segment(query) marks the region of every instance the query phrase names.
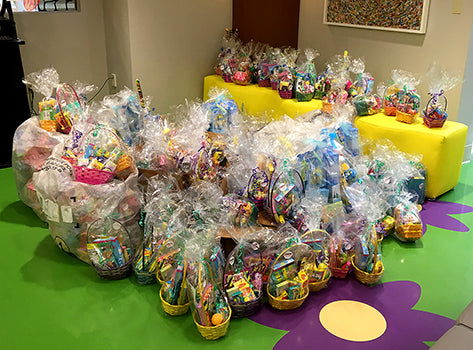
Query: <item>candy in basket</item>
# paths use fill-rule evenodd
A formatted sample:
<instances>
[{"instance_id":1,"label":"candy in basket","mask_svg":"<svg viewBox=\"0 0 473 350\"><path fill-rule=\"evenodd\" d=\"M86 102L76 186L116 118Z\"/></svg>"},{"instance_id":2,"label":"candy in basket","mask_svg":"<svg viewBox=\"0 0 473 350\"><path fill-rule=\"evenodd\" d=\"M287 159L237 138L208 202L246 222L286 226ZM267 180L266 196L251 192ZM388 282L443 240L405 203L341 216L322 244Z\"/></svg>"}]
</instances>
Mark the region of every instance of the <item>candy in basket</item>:
<instances>
[{"instance_id":1,"label":"candy in basket","mask_svg":"<svg viewBox=\"0 0 473 350\"><path fill-rule=\"evenodd\" d=\"M375 94L365 94L363 95L359 95L354 98L353 102L356 108L357 115L362 116L375 114L379 112L381 108L381 101L379 97Z\"/></svg>"},{"instance_id":2,"label":"candy in basket","mask_svg":"<svg viewBox=\"0 0 473 350\"><path fill-rule=\"evenodd\" d=\"M267 286L267 290L269 302L272 307L281 310L288 310L297 308L302 305L309 293L309 276L311 276L313 268L315 264L315 255L311 248L305 244L299 243L290 246L282 251L278 256L272 266Z\"/></svg>"},{"instance_id":3,"label":"candy in basket","mask_svg":"<svg viewBox=\"0 0 473 350\"><path fill-rule=\"evenodd\" d=\"M129 274L134 253L130 237L128 231L124 225L117 220L110 217L96 220L87 228L87 251L92 265L96 270L98 275L103 278L112 280L125 278Z\"/></svg>"},{"instance_id":4,"label":"candy in basket","mask_svg":"<svg viewBox=\"0 0 473 350\"><path fill-rule=\"evenodd\" d=\"M422 223L419 214L417 204L407 199L409 196L407 193L405 198L400 199L399 203L394 207L395 230L394 235L400 240L406 242L419 240L423 235L422 227Z\"/></svg>"},{"instance_id":5,"label":"candy in basket","mask_svg":"<svg viewBox=\"0 0 473 350\"><path fill-rule=\"evenodd\" d=\"M248 198L252 200L260 211L262 209L267 200L270 182L270 179L274 170L275 164L274 160L268 157L263 155L258 155L258 166L252 170L252 174L249 180L247 188L247 194Z\"/></svg>"},{"instance_id":6,"label":"candy in basket","mask_svg":"<svg viewBox=\"0 0 473 350\"><path fill-rule=\"evenodd\" d=\"M247 198L232 193L227 195L222 198L222 202L227 211L227 222L232 225L238 226L242 226L255 225L257 218L258 214L258 210L256 206L252 201Z\"/></svg>"},{"instance_id":7,"label":"candy in basket","mask_svg":"<svg viewBox=\"0 0 473 350\"><path fill-rule=\"evenodd\" d=\"M423 113L424 124L430 128L435 127L442 127L447 118L447 99L444 94L447 91L453 88L459 80L457 75L440 68L437 63L432 63L427 73L427 78L429 82L429 92L430 98Z\"/></svg>"},{"instance_id":8,"label":"candy in basket","mask_svg":"<svg viewBox=\"0 0 473 350\"><path fill-rule=\"evenodd\" d=\"M173 316L178 316L187 313L189 306L187 291L187 282L186 278L187 268L187 261L184 253L178 255L176 260L173 265L172 270L168 272L169 277L162 285L160 291L160 297L163 308L166 313Z\"/></svg>"},{"instance_id":9,"label":"candy in basket","mask_svg":"<svg viewBox=\"0 0 473 350\"><path fill-rule=\"evenodd\" d=\"M398 83L402 86L402 90L399 93L399 101L396 107L396 120L406 123L410 124L414 123L419 113L421 99L417 92L416 93L415 87L420 83L420 79L413 74L409 72L401 70L393 70L393 76Z\"/></svg>"}]
</instances>

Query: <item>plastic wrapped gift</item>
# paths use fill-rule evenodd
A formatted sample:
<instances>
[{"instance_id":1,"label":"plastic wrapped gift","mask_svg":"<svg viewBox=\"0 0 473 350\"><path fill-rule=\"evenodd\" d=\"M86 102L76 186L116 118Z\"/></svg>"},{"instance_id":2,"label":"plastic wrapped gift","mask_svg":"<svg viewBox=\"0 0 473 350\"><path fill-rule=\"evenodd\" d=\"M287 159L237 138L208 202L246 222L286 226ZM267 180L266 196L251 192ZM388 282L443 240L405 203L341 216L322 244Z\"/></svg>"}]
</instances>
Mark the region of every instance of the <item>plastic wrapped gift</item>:
<instances>
[{"instance_id":1,"label":"plastic wrapped gift","mask_svg":"<svg viewBox=\"0 0 473 350\"><path fill-rule=\"evenodd\" d=\"M395 230L394 235L400 240L405 242L418 240L423 237L422 226L422 222L419 215L417 204L410 201L406 199L402 199L394 208Z\"/></svg>"},{"instance_id":2,"label":"plastic wrapped gift","mask_svg":"<svg viewBox=\"0 0 473 350\"><path fill-rule=\"evenodd\" d=\"M301 238L302 243L307 244L313 251L315 255L315 265L312 273L309 277L309 288L311 292L318 291L326 287L331 277L331 272L329 266L329 258L330 236L325 230L314 229L307 232L302 235Z\"/></svg>"},{"instance_id":3,"label":"plastic wrapped gift","mask_svg":"<svg viewBox=\"0 0 473 350\"><path fill-rule=\"evenodd\" d=\"M170 275L169 279L162 284L160 291L160 297L164 311L170 315L175 316L186 314L190 304L188 300L186 275L187 271L187 261L183 255L179 255L179 259L177 260L169 274Z\"/></svg>"},{"instance_id":4,"label":"plastic wrapped gift","mask_svg":"<svg viewBox=\"0 0 473 350\"><path fill-rule=\"evenodd\" d=\"M255 225L257 218L258 214L258 210L256 206L252 201L247 198L239 196L235 194L229 194L224 196L222 200L224 207L228 210L227 219L229 224L237 226L243 226Z\"/></svg>"},{"instance_id":5,"label":"plastic wrapped gift","mask_svg":"<svg viewBox=\"0 0 473 350\"><path fill-rule=\"evenodd\" d=\"M362 116L367 115L371 115L375 114L379 112L381 108L381 100L377 95L373 94L367 94L363 95L359 95L352 100L356 108L357 115Z\"/></svg>"},{"instance_id":6,"label":"plastic wrapped gift","mask_svg":"<svg viewBox=\"0 0 473 350\"><path fill-rule=\"evenodd\" d=\"M127 277L130 272L131 265L134 255L134 251L128 231L122 223L110 217L97 220L90 225L87 231L87 251L92 265L96 270L99 276L105 279L121 279Z\"/></svg>"},{"instance_id":7,"label":"plastic wrapped gift","mask_svg":"<svg viewBox=\"0 0 473 350\"><path fill-rule=\"evenodd\" d=\"M288 159L282 161L282 165L276 169L272 175L268 199L268 205L274 218L277 223L282 223L294 220L296 214L301 200L305 194L305 187L301 175L294 167L290 165Z\"/></svg>"},{"instance_id":8,"label":"plastic wrapped gift","mask_svg":"<svg viewBox=\"0 0 473 350\"><path fill-rule=\"evenodd\" d=\"M232 313L225 294L209 275L210 268L206 262L196 257L196 259L190 259L188 263L187 280L187 291L193 315L194 322L201 335L208 340L212 340L220 338L226 334Z\"/></svg>"},{"instance_id":9,"label":"plastic wrapped gift","mask_svg":"<svg viewBox=\"0 0 473 350\"><path fill-rule=\"evenodd\" d=\"M447 118L447 99L444 94L447 91L453 88L459 80L458 75L441 68L435 62L428 68L427 77L429 84L429 92L430 98L423 113L424 124L430 128L435 127L442 127Z\"/></svg>"},{"instance_id":10,"label":"plastic wrapped gift","mask_svg":"<svg viewBox=\"0 0 473 350\"><path fill-rule=\"evenodd\" d=\"M305 244L300 243L292 245L281 252L278 256L272 266L267 286L267 291L270 305L274 308L281 310L287 310L294 309L302 305L309 293L309 276L311 276L315 263L315 256L311 248Z\"/></svg>"},{"instance_id":11,"label":"plastic wrapped gift","mask_svg":"<svg viewBox=\"0 0 473 350\"><path fill-rule=\"evenodd\" d=\"M355 243L354 252L352 259L352 265L354 270L355 278L365 284L374 284L380 280L384 272L384 267L381 258L381 240L378 239L378 235L376 231L376 227L374 226L368 226L363 234L359 236Z\"/></svg>"},{"instance_id":12,"label":"plastic wrapped gift","mask_svg":"<svg viewBox=\"0 0 473 350\"><path fill-rule=\"evenodd\" d=\"M263 274L265 267L263 261L260 241L251 239L249 236L248 240L244 238L240 242L232 251L228 257L225 269L223 285L231 307L233 317L246 317L251 315L258 311L261 304L261 299L263 292Z\"/></svg>"},{"instance_id":13,"label":"plastic wrapped gift","mask_svg":"<svg viewBox=\"0 0 473 350\"><path fill-rule=\"evenodd\" d=\"M296 84L295 91L296 97L298 101L310 101L314 97L315 89L316 77L317 77L316 73L314 60L320 55L316 50L311 49L307 49L304 51L306 60L299 66L296 75Z\"/></svg>"}]
</instances>

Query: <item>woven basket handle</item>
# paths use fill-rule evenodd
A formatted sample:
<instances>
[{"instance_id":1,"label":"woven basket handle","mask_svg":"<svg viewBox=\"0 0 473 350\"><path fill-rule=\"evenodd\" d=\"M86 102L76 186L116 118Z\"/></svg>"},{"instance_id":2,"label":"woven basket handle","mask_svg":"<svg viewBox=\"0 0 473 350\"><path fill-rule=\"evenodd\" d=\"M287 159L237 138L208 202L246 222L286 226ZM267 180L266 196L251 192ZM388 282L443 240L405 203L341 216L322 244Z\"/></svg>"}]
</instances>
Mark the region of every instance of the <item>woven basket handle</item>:
<instances>
[{"instance_id":1,"label":"woven basket handle","mask_svg":"<svg viewBox=\"0 0 473 350\"><path fill-rule=\"evenodd\" d=\"M430 106L434 104L436 102L439 97L443 97L445 103L444 108L445 112L447 109L447 99L445 95L443 94L439 95L433 95L429 100L427 104L427 106L426 110L428 110Z\"/></svg>"}]
</instances>

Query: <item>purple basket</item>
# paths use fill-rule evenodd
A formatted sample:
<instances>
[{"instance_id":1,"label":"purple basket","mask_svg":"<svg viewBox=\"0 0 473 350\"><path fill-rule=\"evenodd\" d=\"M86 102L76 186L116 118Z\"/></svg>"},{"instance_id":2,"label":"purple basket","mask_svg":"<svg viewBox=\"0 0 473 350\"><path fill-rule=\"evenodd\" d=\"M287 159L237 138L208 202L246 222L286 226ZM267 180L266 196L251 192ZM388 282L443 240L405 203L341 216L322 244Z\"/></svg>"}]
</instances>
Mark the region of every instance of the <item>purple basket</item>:
<instances>
[{"instance_id":1,"label":"purple basket","mask_svg":"<svg viewBox=\"0 0 473 350\"><path fill-rule=\"evenodd\" d=\"M293 94L292 90L288 91L290 90L279 90L279 96L284 99L291 99Z\"/></svg>"},{"instance_id":2,"label":"purple basket","mask_svg":"<svg viewBox=\"0 0 473 350\"><path fill-rule=\"evenodd\" d=\"M277 90L278 88L278 81L271 81L271 86L273 90Z\"/></svg>"},{"instance_id":3,"label":"purple basket","mask_svg":"<svg viewBox=\"0 0 473 350\"><path fill-rule=\"evenodd\" d=\"M233 79L232 75L227 75L223 74L222 77L225 82L229 83L233 81Z\"/></svg>"}]
</instances>

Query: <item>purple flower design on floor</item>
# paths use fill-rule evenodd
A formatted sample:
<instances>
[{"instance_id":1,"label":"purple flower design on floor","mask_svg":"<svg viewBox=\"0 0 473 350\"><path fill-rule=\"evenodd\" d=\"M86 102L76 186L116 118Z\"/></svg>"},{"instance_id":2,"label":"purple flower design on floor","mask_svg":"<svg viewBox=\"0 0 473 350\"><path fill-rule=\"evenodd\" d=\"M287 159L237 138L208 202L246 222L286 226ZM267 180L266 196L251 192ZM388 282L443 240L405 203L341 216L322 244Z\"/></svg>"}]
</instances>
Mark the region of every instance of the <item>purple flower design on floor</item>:
<instances>
[{"instance_id":1,"label":"purple flower design on floor","mask_svg":"<svg viewBox=\"0 0 473 350\"><path fill-rule=\"evenodd\" d=\"M420 212L420 216L423 223L423 235L426 231L426 226L428 225L452 231L463 232L468 232L470 228L458 220L450 216L453 214L461 214L473 212L473 207L466 205L444 201L427 201L422 205L422 209Z\"/></svg>"},{"instance_id":2,"label":"purple flower design on floor","mask_svg":"<svg viewBox=\"0 0 473 350\"><path fill-rule=\"evenodd\" d=\"M421 289L417 283L409 281L401 281L389 282L369 287L358 282L352 277L342 280L334 279L325 290L315 293L311 293L300 308L288 311L280 311L273 309L266 303L260 312L250 317L250 319L265 326L290 331L276 343L274 349L288 349L295 350L319 347L326 349L358 349L363 350L378 349L428 349L429 347L422 342L436 341L450 328L454 325L454 320L431 313L412 309L420 297ZM387 326L385 331L375 339L367 341L354 341L346 340L334 335L324 328L319 318L320 310L334 301L351 300L366 304L377 310L385 318ZM370 327L369 323L363 327Z\"/></svg>"}]
</instances>

